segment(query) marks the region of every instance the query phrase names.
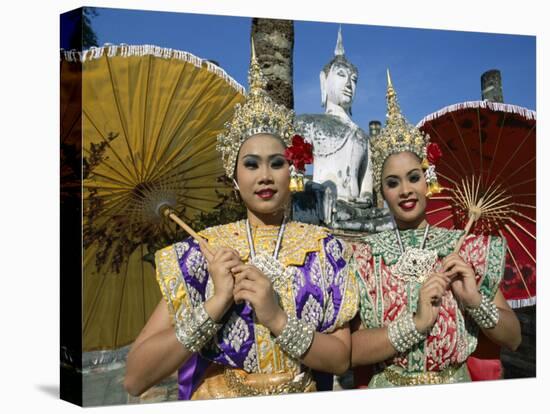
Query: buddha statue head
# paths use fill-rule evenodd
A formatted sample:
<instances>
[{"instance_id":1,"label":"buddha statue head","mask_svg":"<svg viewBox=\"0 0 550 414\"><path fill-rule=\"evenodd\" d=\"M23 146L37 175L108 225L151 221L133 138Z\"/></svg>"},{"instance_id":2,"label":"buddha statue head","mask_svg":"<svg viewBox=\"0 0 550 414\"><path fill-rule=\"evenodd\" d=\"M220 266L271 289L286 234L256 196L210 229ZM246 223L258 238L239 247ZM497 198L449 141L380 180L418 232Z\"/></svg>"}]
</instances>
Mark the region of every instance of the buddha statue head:
<instances>
[{"instance_id":1,"label":"buddha statue head","mask_svg":"<svg viewBox=\"0 0 550 414\"><path fill-rule=\"evenodd\" d=\"M341 30L339 28L337 42L334 55L331 61L326 64L320 73L321 94L322 100L322 106L330 113L330 106L338 106L344 109L347 114L351 116L351 106L355 93L358 76L358 70L353 64L346 59L344 52Z\"/></svg>"}]
</instances>

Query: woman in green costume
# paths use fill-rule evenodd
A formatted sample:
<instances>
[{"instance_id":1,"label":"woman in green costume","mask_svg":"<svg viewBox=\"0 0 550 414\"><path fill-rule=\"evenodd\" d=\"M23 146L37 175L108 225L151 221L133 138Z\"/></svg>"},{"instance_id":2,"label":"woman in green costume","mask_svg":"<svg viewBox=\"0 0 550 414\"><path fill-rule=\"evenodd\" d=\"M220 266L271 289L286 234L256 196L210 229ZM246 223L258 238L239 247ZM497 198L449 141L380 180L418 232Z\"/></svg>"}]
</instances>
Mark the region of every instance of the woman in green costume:
<instances>
[{"instance_id":1,"label":"woman in green costume","mask_svg":"<svg viewBox=\"0 0 550 414\"><path fill-rule=\"evenodd\" d=\"M470 381L465 361L476 348L479 329L494 343L515 350L521 342L519 322L499 290L499 284L503 274L506 251L506 241L500 237L468 235L464 240L458 253L453 253L456 243L465 232L428 226L426 219L426 204L428 196L439 191L434 168L430 163L441 154L435 144L429 144L429 138L407 122L400 111L395 93L388 74L388 110L386 127L371 143L375 188L386 202L395 219L396 229L367 236L364 243L354 246L357 263L356 275L360 286L360 326L352 335L352 366L374 365L374 372L368 388Z\"/></svg>"}]
</instances>

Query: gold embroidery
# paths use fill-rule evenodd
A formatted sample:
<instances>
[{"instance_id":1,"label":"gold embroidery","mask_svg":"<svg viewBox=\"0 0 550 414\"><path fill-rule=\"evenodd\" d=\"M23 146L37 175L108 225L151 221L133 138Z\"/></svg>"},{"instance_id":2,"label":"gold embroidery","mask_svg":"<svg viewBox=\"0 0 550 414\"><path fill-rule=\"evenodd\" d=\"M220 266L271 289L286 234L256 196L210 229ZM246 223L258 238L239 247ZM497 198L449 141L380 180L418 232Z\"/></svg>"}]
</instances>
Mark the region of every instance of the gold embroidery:
<instances>
[{"instance_id":1,"label":"gold embroidery","mask_svg":"<svg viewBox=\"0 0 550 414\"><path fill-rule=\"evenodd\" d=\"M278 344L274 342L270 331L261 324L255 323L256 344L258 353L258 365L260 373L270 373L284 371L289 371L295 373L299 373L299 361L294 360L281 350Z\"/></svg>"},{"instance_id":2,"label":"gold embroidery","mask_svg":"<svg viewBox=\"0 0 550 414\"><path fill-rule=\"evenodd\" d=\"M333 330L342 327L343 325L354 317L358 310L359 302L359 287L354 275L354 267L351 262L353 253L352 248L347 243L343 243L344 246L343 257L347 265L341 272L345 272L346 281L343 295L342 296L342 304L335 324Z\"/></svg>"},{"instance_id":3,"label":"gold embroidery","mask_svg":"<svg viewBox=\"0 0 550 414\"><path fill-rule=\"evenodd\" d=\"M192 307L181 272L174 245L171 245L156 252L155 258L156 262L156 276L163 296L168 305L169 312L172 317L171 321L173 325L178 315L186 309L191 311Z\"/></svg>"},{"instance_id":4,"label":"gold embroidery","mask_svg":"<svg viewBox=\"0 0 550 414\"><path fill-rule=\"evenodd\" d=\"M296 315L295 300L292 284L294 268L291 266L302 266L309 252L323 251L322 240L327 237L327 230L321 227L295 222L288 222L283 237L278 259L285 267L285 281L282 287L278 292L282 309L290 315ZM259 371L263 373L278 372L284 370L299 373L299 361L294 360L281 350L278 344L274 342L270 331L262 325L255 323L254 329ZM212 247L230 247L238 251L242 260L246 262L249 258L249 250L244 220L234 223L208 228L199 233ZM262 226L260 227L252 227L254 246L257 253L270 253L274 252L279 226Z\"/></svg>"},{"instance_id":5,"label":"gold embroidery","mask_svg":"<svg viewBox=\"0 0 550 414\"><path fill-rule=\"evenodd\" d=\"M321 241L327 237L327 228L296 222L289 222L286 226L278 259L285 266L295 265L299 266L303 264L308 253L321 250ZM207 240L212 247L230 247L238 251L243 261L248 260L250 254L246 235L245 220L224 225L211 227L198 233ZM261 227L252 227L254 246L258 253L263 252L272 253L275 247L279 226L263 226Z\"/></svg>"},{"instance_id":6,"label":"gold embroidery","mask_svg":"<svg viewBox=\"0 0 550 414\"><path fill-rule=\"evenodd\" d=\"M289 222L285 231L279 255L279 259L286 269L285 281L278 293L281 306L289 315L296 316L295 298L293 285L295 266L302 266L309 252L319 252L321 262L326 264L326 257L323 246L323 240L328 234L325 228L301 223ZM157 279L173 320L182 311L192 308L189 293L182 277L176 250L181 247L181 242L158 251L156 255L157 265ZM262 325L255 322L254 328L258 370L263 373L286 371L296 373L300 372L300 362L289 357L274 341L271 332ZM231 247L238 251L243 261L248 262L249 251L244 221L234 223L209 228L199 233L214 247ZM355 315L358 305L358 285L346 267L346 283L343 292L341 309L333 326L327 331L329 332L343 325ZM275 226L253 228L255 248L258 253L273 253L279 228ZM342 257L348 264L351 257L351 250L346 244ZM208 284L212 285L209 277Z\"/></svg>"}]
</instances>

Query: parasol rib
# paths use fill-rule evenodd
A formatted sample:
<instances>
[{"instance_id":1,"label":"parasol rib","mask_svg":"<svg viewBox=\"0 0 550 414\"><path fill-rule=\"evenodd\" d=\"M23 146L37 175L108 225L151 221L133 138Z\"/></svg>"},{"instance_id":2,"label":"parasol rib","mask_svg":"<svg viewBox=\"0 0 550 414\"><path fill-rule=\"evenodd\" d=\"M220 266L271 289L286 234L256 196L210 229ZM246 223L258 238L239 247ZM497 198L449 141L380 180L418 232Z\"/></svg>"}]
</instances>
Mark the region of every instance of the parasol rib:
<instances>
[{"instance_id":1,"label":"parasol rib","mask_svg":"<svg viewBox=\"0 0 550 414\"><path fill-rule=\"evenodd\" d=\"M528 216L518 211L514 210L513 213L518 216L529 221L534 224L536 224L536 220L531 217Z\"/></svg>"},{"instance_id":2,"label":"parasol rib","mask_svg":"<svg viewBox=\"0 0 550 414\"><path fill-rule=\"evenodd\" d=\"M434 224L433 226L436 227L441 224L448 220L452 219L452 215L450 215L446 217ZM454 228L454 224L453 226L450 228Z\"/></svg>"},{"instance_id":3,"label":"parasol rib","mask_svg":"<svg viewBox=\"0 0 550 414\"><path fill-rule=\"evenodd\" d=\"M475 171L472 161L470 157L468 149L467 149L465 141L460 129L457 124L456 119L453 113L450 113L451 117L459 136L464 149L467 156L468 161L470 165L472 173L474 171Z\"/></svg>"},{"instance_id":4,"label":"parasol rib","mask_svg":"<svg viewBox=\"0 0 550 414\"><path fill-rule=\"evenodd\" d=\"M100 297L106 280L106 276L105 275L97 274L96 276L101 278L101 280L99 288L97 289L93 299L92 302L91 306L88 308L91 310L95 309ZM85 332L86 331L92 315L93 313L94 312L90 311L88 313L87 311L87 316L84 321L83 328L83 332ZM94 265L95 267L95 262Z\"/></svg>"},{"instance_id":5,"label":"parasol rib","mask_svg":"<svg viewBox=\"0 0 550 414\"><path fill-rule=\"evenodd\" d=\"M212 148L203 148L198 152L193 152L193 154L186 157L179 161L178 165L171 168L175 172L169 171L167 175L156 174L154 178L152 176L152 180L158 180L165 176L169 178L196 169L196 163L191 163L188 167L184 168L183 167L187 161L193 158L196 160L197 156L200 156L202 152L208 153L212 153L211 157L205 160L200 164L213 163L217 164L220 172L219 176L224 173L219 160L219 157L216 152L212 152Z\"/></svg>"},{"instance_id":6,"label":"parasol rib","mask_svg":"<svg viewBox=\"0 0 550 414\"><path fill-rule=\"evenodd\" d=\"M191 152L185 149L185 146L183 146L179 149L174 151L171 156L166 162L168 165L182 153L185 152L186 156L179 160L178 165L182 165L186 163L189 159L195 159L204 153L212 153L215 155L206 161L213 161L219 163L219 157L215 150L215 144L205 139L201 139L203 133L201 133L192 137L194 141L204 142L205 143L203 147L194 146L194 150L195 151ZM156 179L164 174L165 166L161 166L152 176L151 179ZM190 168L194 168L192 165Z\"/></svg>"},{"instance_id":7,"label":"parasol rib","mask_svg":"<svg viewBox=\"0 0 550 414\"><path fill-rule=\"evenodd\" d=\"M456 187L458 187L458 182L454 180L448 176L443 173L442 174L439 170L437 173L438 176L443 178L448 181ZM460 174L459 175L460 177Z\"/></svg>"},{"instance_id":8,"label":"parasol rib","mask_svg":"<svg viewBox=\"0 0 550 414\"><path fill-rule=\"evenodd\" d=\"M532 209L536 209L536 206L531 204L519 203L515 203L517 202L511 204L514 204L512 205L523 207Z\"/></svg>"},{"instance_id":9,"label":"parasol rib","mask_svg":"<svg viewBox=\"0 0 550 414\"><path fill-rule=\"evenodd\" d=\"M506 229L514 238L522 248L526 254L530 257L532 261L536 264L536 260L515 233L510 227L508 224L504 224L504 226Z\"/></svg>"},{"instance_id":10,"label":"parasol rib","mask_svg":"<svg viewBox=\"0 0 550 414\"><path fill-rule=\"evenodd\" d=\"M162 121L157 135L154 140L154 146L150 153L152 157L148 157L148 165L146 169L146 176L149 176L150 170L154 165L160 165L163 156L168 150L177 136L174 132L171 137L168 137L168 141L164 148L158 149L159 145L161 141L161 137L164 131L168 114L169 111L164 111ZM169 108L172 104L177 90L182 81L183 76L187 68L190 63L184 62L179 73L177 81L171 93L167 104ZM193 83L198 72L193 68L191 74L190 83ZM160 154L160 157L156 159L156 162L151 162L154 154ZM191 107L189 107L186 113L182 114L183 117L191 111ZM153 175L154 178L154 172L150 171Z\"/></svg>"},{"instance_id":11,"label":"parasol rib","mask_svg":"<svg viewBox=\"0 0 550 414\"><path fill-rule=\"evenodd\" d=\"M120 105L120 98L117 91L115 87L114 79L110 62L106 54L105 58L109 75L111 81L111 85L116 107L123 131L124 140L127 146L129 156L131 160L131 164L134 168L134 178L139 176L132 148L129 141L128 126L127 128L126 120L122 113Z\"/></svg>"},{"instance_id":12,"label":"parasol rib","mask_svg":"<svg viewBox=\"0 0 550 414\"><path fill-rule=\"evenodd\" d=\"M122 315L122 308L126 289L125 289L127 281L129 278L128 274L127 276L128 268L128 261L126 261L125 266L126 268L123 277L123 281L119 302L119 309L117 315L118 315L117 320L115 327L114 335L115 341L119 342L118 341L119 331L120 327L120 323Z\"/></svg>"},{"instance_id":13,"label":"parasol rib","mask_svg":"<svg viewBox=\"0 0 550 414\"><path fill-rule=\"evenodd\" d=\"M145 91L145 102L143 108L143 115L142 113L143 121L141 130L142 132L142 143L141 147L142 151L141 169L140 178L140 182L145 180L146 165L145 167L146 157L145 151L147 147L145 138L148 115L149 90L149 86L151 73L151 69L152 55L149 55L147 61L147 71Z\"/></svg>"},{"instance_id":14,"label":"parasol rib","mask_svg":"<svg viewBox=\"0 0 550 414\"><path fill-rule=\"evenodd\" d=\"M455 159L457 163L461 168L462 171L466 171L466 169L463 165L461 161L458 159L456 155L447 144L446 142L436 129L430 124L429 125L430 127L435 134L439 139L439 140L446 148L446 153L449 153ZM445 164L449 165L448 163ZM460 177L460 174L456 174L459 175Z\"/></svg>"},{"instance_id":15,"label":"parasol rib","mask_svg":"<svg viewBox=\"0 0 550 414\"><path fill-rule=\"evenodd\" d=\"M506 118L508 114L505 111L503 116L502 121L499 127L499 132L497 138L497 142L495 148L493 152L494 156L492 157L488 172L486 176L488 182L490 175L491 177L491 173L494 163L495 158L496 160L496 156L500 142L503 130L505 130L503 128Z\"/></svg>"},{"instance_id":16,"label":"parasol rib","mask_svg":"<svg viewBox=\"0 0 550 414\"><path fill-rule=\"evenodd\" d=\"M507 219L521 229L534 240L536 240L536 236L526 229L518 222L514 219L510 217L510 218Z\"/></svg>"},{"instance_id":17,"label":"parasol rib","mask_svg":"<svg viewBox=\"0 0 550 414\"><path fill-rule=\"evenodd\" d=\"M536 124L535 122L531 128L524 139L516 149L512 155L508 158L508 160L501 170L496 176L501 176L508 166L510 162L514 159L516 155L524 144L525 144L533 131L535 128Z\"/></svg>"},{"instance_id":18,"label":"parasol rib","mask_svg":"<svg viewBox=\"0 0 550 414\"><path fill-rule=\"evenodd\" d=\"M481 108L477 108L476 111L477 118L478 122L477 125L478 129L479 147L479 155L480 171L483 171L483 146L481 130L480 109ZM478 182L481 183L481 177ZM478 184L478 188L479 190L479 186ZM473 169L472 172L474 172ZM477 197L477 192L476 195Z\"/></svg>"},{"instance_id":19,"label":"parasol rib","mask_svg":"<svg viewBox=\"0 0 550 414\"><path fill-rule=\"evenodd\" d=\"M502 181L508 182L516 175L525 168L532 163L536 161L536 156L534 156L526 162L522 164L519 168L516 169L508 176ZM533 168L536 168L536 164L535 167Z\"/></svg>"},{"instance_id":20,"label":"parasol rib","mask_svg":"<svg viewBox=\"0 0 550 414\"><path fill-rule=\"evenodd\" d=\"M124 179L126 184L131 185L132 173L125 163L120 157L116 151L110 144L110 142L99 129L94 121L83 107L83 113L93 127L98 133L101 138L106 145L111 151L114 156L118 159L124 169L128 172L128 176L125 176L117 169L109 165L106 159L102 159L102 164L118 175ZM83 148L86 153L90 151Z\"/></svg>"},{"instance_id":21,"label":"parasol rib","mask_svg":"<svg viewBox=\"0 0 550 414\"><path fill-rule=\"evenodd\" d=\"M451 210L453 207L449 205L450 206L446 206L432 210L431 210L425 213L427 214L433 214L438 212L447 210Z\"/></svg>"},{"instance_id":22,"label":"parasol rib","mask_svg":"<svg viewBox=\"0 0 550 414\"><path fill-rule=\"evenodd\" d=\"M507 188L511 189L515 188L519 186L523 186L523 185L531 183L536 181L536 177L529 179L515 184Z\"/></svg>"},{"instance_id":23,"label":"parasol rib","mask_svg":"<svg viewBox=\"0 0 550 414\"><path fill-rule=\"evenodd\" d=\"M81 120L81 116L75 116L72 123L71 123L69 127L63 135L62 133L61 139L61 143L65 143L68 141L68 137L73 133L75 126L79 125ZM63 122L61 122L61 125L63 125ZM63 111L64 110L60 111L63 112Z\"/></svg>"},{"instance_id":24,"label":"parasol rib","mask_svg":"<svg viewBox=\"0 0 550 414\"><path fill-rule=\"evenodd\" d=\"M113 184L110 185L106 183L96 184L94 182L84 183L83 188L91 190L95 190L99 189L110 193L114 195L118 192L127 193L128 191L132 191L134 187L124 186L117 185ZM100 175L101 178L109 179L109 177L105 177ZM91 181L93 180L88 180Z\"/></svg>"},{"instance_id":25,"label":"parasol rib","mask_svg":"<svg viewBox=\"0 0 550 414\"><path fill-rule=\"evenodd\" d=\"M478 200L479 193L481 181L481 179L480 179L478 180L477 181L477 186L475 191L475 195L473 198L473 200ZM475 179L474 175L472 175L472 187L473 189ZM486 198L485 196L484 199Z\"/></svg>"},{"instance_id":26,"label":"parasol rib","mask_svg":"<svg viewBox=\"0 0 550 414\"><path fill-rule=\"evenodd\" d=\"M162 179L159 183L163 188L170 189L184 189L189 188L186 184L193 181L213 177L217 178L223 175L223 172L215 172L207 174L188 176L184 175L189 171L193 170L187 170ZM226 184L220 183L219 187L223 188L227 188Z\"/></svg>"},{"instance_id":27,"label":"parasol rib","mask_svg":"<svg viewBox=\"0 0 550 414\"><path fill-rule=\"evenodd\" d=\"M463 206L467 208L467 207L469 204L466 198L466 196L462 190L464 189L458 185L455 189L451 190L453 194L455 194L458 199L462 202ZM462 179L462 184L464 184L464 182Z\"/></svg>"},{"instance_id":28,"label":"parasol rib","mask_svg":"<svg viewBox=\"0 0 550 414\"><path fill-rule=\"evenodd\" d=\"M514 195L517 197L536 197L536 193L515 193Z\"/></svg>"},{"instance_id":29,"label":"parasol rib","mask_svg":"<svg viewBox=\"0 0 550 414\"><path fill-rule=\"evenodd\" d=\"M90 174L93 175L93 178L98 177L102 178L103 179L108 182L115 184L119 184L120 186L117 188L130 190L134 188L135 183L123 182L118 180L112 177L107 176L101 173L94 172ZM83 184L84 188L94 188L99 186L103 187L103 185L94 186L90 183L87 182L92 180L93 179L89 177L90 178L85 179ZM95 178L93 181L96 181Z\"/></svg>"},{"instance_id":30,"label":"parasol rib","mask_svg":"<svg viewBox=\"0 0 550 414\"><path fill-rule=\"evenodd\" d=\"M507 202L507 201L513 197L510 196L505 196L501 198L496 198L496 197L492 199L481 207L484 212L488 212L497 209L501 209L503 208L511 205L510 203L502 205L502 204Z\"/></svg>"},{"instance_id":31,"label":"parasol rib","mask_svg":"<svg viewBox=\"0 0 550 414\"><path fill-rule=\"evenodd\" d=\"M209 86L209 82L202 82L202 86L192 98L185 111L177 122L177 125L171 135L168 139L168 143L160 152L160 156L157 163L160 167L157 171L152 173L152 178L154 179L164 172L170 163L185 147L191 139L188 134L183 134L184 139L180 142L180 151L168 151L171 145L177 138L183 136L180 133L193 109L197 101ZM193 80L197 75L199 71L194 71ZM169 157L166 161L164 158L168 155Z\"/></svg>"}]
</instances>

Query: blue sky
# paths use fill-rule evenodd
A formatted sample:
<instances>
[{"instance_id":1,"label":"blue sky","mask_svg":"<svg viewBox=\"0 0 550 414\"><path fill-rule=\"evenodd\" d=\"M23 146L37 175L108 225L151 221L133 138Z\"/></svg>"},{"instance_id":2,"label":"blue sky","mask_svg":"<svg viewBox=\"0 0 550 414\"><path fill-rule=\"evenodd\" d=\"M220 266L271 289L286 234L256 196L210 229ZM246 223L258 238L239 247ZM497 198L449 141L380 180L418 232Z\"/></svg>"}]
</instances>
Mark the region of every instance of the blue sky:
<instances>
[{"instance_id":1,"label":"blue sky","mask_svg":"<svg viewBox=\"0 0 550 414\"><path fill-rule=\"evenodd\" d=\"M416 123L426 115L448 105L469 100L480 100L480 76L484 71L495 68L502 71L504 102L536 110L535 66L536 39L531 36L403 28L349 24L343 24L342 28L346 57L359 68L359 80L353 108L353 118L363 129L368 129L368 121L375 119L384 121L385 113L386 67L390 68L403 112L411 123ZM245 86L249 57L250 18L178 13L99 8L97 17L93 18L92 25L98 36L99 43L153 44L191 52L200 57L216 60L232 77ZM295 109L297 113L317 113L322 111L320 104L319 71L332 58L339 24L333 23L295 21L294 78Z\"/></svg>"}]
</instances>

